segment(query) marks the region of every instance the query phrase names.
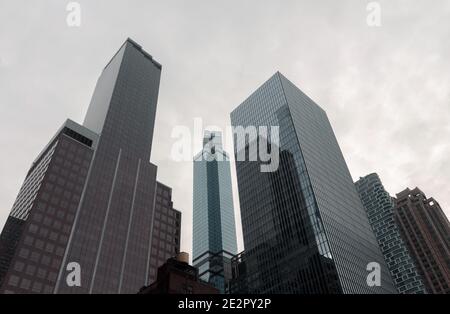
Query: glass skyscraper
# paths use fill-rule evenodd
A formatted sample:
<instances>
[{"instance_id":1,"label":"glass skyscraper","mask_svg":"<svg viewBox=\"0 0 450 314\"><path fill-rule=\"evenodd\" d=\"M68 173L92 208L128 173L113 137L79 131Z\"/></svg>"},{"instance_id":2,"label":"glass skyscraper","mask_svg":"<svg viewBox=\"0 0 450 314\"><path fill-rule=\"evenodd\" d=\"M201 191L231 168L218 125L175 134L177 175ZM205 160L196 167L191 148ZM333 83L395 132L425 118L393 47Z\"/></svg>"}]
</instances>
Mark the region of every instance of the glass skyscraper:
<instances>
[{"instance_id":1,"label":"glass skyscraper","mask_svg":"<svg viewBox=\"0 0 450 314\"><path fill-rule=\"evenodd\" d=\"M279 148L279 165L275 172L260 172L263 161L237 160L236 165L242 221L245 251L233 259L234 278L232 284L232 292L269 293L397 293L362 204L325 111L282 75L278 71L230 114L233 127L279 127L279 143L269 143L272 150ZM235 154L248 150L251 145L260 144L267 139L260 137L256 139L241 136L235 138ZM367 279L369 273L367 264L377 262L381 269L381 286L369 286Z\"/></svg>"},{"instance_id":2,"label":"glass skyscraper","mask_svg":"<svg viewBox=\"0 0 450 314\"><path fill-rule=\"evenodd\" d=\"M193 212L193 265L199 267L200 278L211 283L224 293L229 270L230 258L237 253L236 231L232 191L229 156L222 147L221 133L206 131L203 140L203 150L194 157Z\"/></svg>"},{"instance_id":3,"label":"glass skyscraper","mask_svg":"<svg viewBox=\"0 0 450 314\"><path fill-rule=\"evenodd\" d=\"M387 191L385 190L379 177L375 172L359 179L355 184L361 199L368 215L369 221L373 229L390 272L394 283L399 293L410 294L421 294L426 293L425 286L405 243L402 238L400 231L396 223L394 213L394 201Z\"/></svg>"}]
</instances>

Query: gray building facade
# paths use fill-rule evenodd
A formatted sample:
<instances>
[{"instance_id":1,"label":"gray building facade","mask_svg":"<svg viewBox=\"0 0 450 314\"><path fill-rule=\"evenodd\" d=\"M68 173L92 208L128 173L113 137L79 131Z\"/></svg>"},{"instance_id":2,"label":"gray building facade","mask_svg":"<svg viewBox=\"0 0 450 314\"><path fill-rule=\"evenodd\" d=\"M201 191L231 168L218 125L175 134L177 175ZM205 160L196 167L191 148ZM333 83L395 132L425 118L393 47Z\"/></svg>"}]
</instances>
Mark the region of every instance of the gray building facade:
<instances>
[{"instance_id":1,"label":"gray building facade","mask_svg":"<svg viewBox=\"0 0 450 314\"><path fill-rule=\"evenodd\" d=\"M149 282L151 285L157 278L158 268L162 266L168 259L178 255L180 252L181 226L181 219L182 215L180 211L176 210L173 206L172 195L172 189L168 186L157 181L157 189L155 201L155 210L152 234L152 243L150 259Z\"/></svg>"},{"instance_id":2,"label":"gray building facade","mask_svg":"<svg viewBox=\"0 0 450 314\"><path fill-rule=\"evenodd\" d=\"M406 294L424 294L426 291L422 278L416 267L414 260L411 256L407 247L403 240L399 229L396 223L394 213L394 202L392 198L384 188L382 183L379 177L375 172L359 179L355 184L368 216L371 225L385 259L395 285L399 293Z\"/></svg>"},{"instance_id":3,"label":"gray building facade","mask_svg":"<svg viewBox=\"0 0 450 314\"><path fill-rule=\"evenodd\" d=\"M98 143L98 135L73 121L67 120L35 160L29 170L11 211L0 237L0 293L53 293L54 288L68 241L84 186L87 179L88 170Z\"/></svg>"},{"instance_id":4,"label":"gray building facade","mask_svg":"<svg viewBox=\"0 0 450 314\"><path fill-rule=\"evenodd\" d=\"M146 285L149 277L149 263L151 232L156 184L157 167L149 162L161 71L161 66L137 44L128 39L104 69L98 81L83 125L100 135L99 143L93 159L62 264L77 262L82 266L83 278L81 287L70 287L64 284L64 268L61 268L55 289L55 293L133 293L142 286Z\"/></svg>"},{"instance_id":5,"label":"gray building facade","mask_svg":"<svg viewBox=\"0 0 450 314\"><path fill-rule=\"evenodd\" d=\"M1 235L0 248L0 292L17 293L136 293L141 287L149 284L154 277L150 272L162 263L151 264L151 258L155 256L163 260L170 255L175 256L179 248L181 214L172 208L170 188L156 182L157 166L149 163L161 72L161 66L133 40L128 39L105 67L97 83L83 126L68 120L32 166L12 210L10 217ZM66 279L70 271L67 266L77 262L81 271L81 285L68 285ZM153 253L151 249L157 231L158 243Z\"/></svg>"},{"instance_id":6,"label":"gray building facade","mask_svg":"<svg viewBox=\"0 0 450 314\"><path fill-rule=\"evenodd\" d=\"M236 292L269 293L397 293L394 286L343 156L325 111L282 75L278 71L230 114L233 127L279 127L279 143L269 143L269 147L279 146L279 165L275 172L261 172L262 161L236 161L236 166L242 222L245 251L234 259L232 291ZM369 272L366 267L374 261L381 266L381 286L368 286L367 279ZM253 141L258 143L267 139L263 138L235 137L235 155L242 150L249 150Z\"/></svg>"}]
</instances>

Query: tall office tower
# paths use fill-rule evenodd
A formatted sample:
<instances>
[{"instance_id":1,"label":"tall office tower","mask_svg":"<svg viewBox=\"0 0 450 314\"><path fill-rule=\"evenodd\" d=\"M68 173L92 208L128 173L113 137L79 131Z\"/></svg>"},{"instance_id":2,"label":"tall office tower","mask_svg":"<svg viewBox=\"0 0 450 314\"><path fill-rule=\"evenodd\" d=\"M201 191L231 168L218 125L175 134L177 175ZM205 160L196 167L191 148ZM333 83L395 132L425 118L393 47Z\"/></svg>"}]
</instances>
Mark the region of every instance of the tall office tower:
<instances>
[{"instance_id":1,"label":"tall office tower","mask_svg":"<svg viewBox=\"0 0 450 314\"><path fill-rule=\"evenodd\" d=\"M30 170L2 234L0 247L2 259L0 292L25 293L134 293L141 287L148 284L149 278L153 220L157 187L156 180L157 167L149 162L161 70L161 66L135 42L128 39L104 69L97 83L83 126L69 120L40 155ZM78 264L81 271L81 285L66 280Z\"/></svg>"},{"instance_id":2,"label":"tall office tower","mask_svg":"<svg viewBox=\"0 0 450 314\"><path fill-rule=\"evenodd\" d=\"M282 75L277 72L230 114L233 127L246 129L258 127L259 136L235 136L236 165L245 251L235 259L234 273L236 278L232 283L232 292L271 293L397 293L363 207L325 111L316 104ZM262 165L267 164L262 158L249 158L257 144L261 148L266 140L262 126L271 131L267 138L271 150L279 151L278 167L271 165L273 172L262 172ZM381 287L368 276L373 262L379 263L381 272ZM237 157L243 152L248 156L244 162ZM276 139L276 127L278 127L279 143L271 139Z\"/></svg>"},{"instance_id":3,"label":"tall office tower","mask_svg":"<svg viewBox=\"0 0 450 314\"><path fill-rule=\"evenodd\" d=\"M235 222L230 170L229 157L222 148L221 133L206 131L203 140L203 150L194 157L193 212L193 265L199 268L200 278L211 283L222 292L225 292L229 261L237 252L237 246Z\"/></svg>"},{"instance_id":4,"label":"tall office tower","mask_svg":"<svg viewBox=\"0 0 450 314\"><path fill-rule=\"evenodd\" d=\"M450 228L449 221L445 214L436 200L432 198L427 198L423 192L417 188L411 190L409 188L397 194L395 201L395 217L403 238L415 260L417 268L421 274L428 293L437 294L450 294Z\"/></svg>"},{"instance_id":5,"label":"tall office tower","mask_svg":"<svg viewBox=\"0 0 450 314\"><path fill-rule=\"evenodd\" d=\"M395 285L399 293L408 294L421 294L426 293L425 286L405 243L402 238L394 216L394 202L389 193L385 190L379 177L376 173L372 173L358 180L355 185L368 215L369 221L377 239Z\"/></svg>"},{"instance_id":6,"label":"tall office tower","mask_svg":"<svg viewBox=\"0 0 450 314\"><path fill-rule=\"evenodd\" d=\"M34 161L27 175L14 204L0 237L0 293L52 293L74 220L88 174L89 167L98 143L98 135L71 120L67 120Z\"/></svg>"},{"instance_id":7,"label":"tall office tower","mask_svg":"<svg viewBox=\"0 0 450 314\"><path fill-rule=\"evenodd\" d=\"M153 223L151 255L150 260L149 283L153 283L157 278L157 274L158 268L164 264L168 259L178 255L180 251L181 216L181 212L173 208L172 195L172 189L164 184L157 182L157 188L154 219Z\"/></svg>"}]
</instances>

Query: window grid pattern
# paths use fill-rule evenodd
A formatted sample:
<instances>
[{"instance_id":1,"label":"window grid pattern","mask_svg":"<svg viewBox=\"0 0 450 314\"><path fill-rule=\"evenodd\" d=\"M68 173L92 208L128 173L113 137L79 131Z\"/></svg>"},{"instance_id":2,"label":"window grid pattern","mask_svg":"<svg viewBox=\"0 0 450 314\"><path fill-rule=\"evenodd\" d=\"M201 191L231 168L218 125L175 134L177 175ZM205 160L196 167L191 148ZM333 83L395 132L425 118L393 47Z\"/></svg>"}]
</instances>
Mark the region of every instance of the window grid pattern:
<instances>
[{"instance_id":1,"label":"window grid pattern","mask_svg":"<svg viewBox=\"0 0 450 314\"><path fill-rule=\"evenodd\" d=\"M72 226L93 153L92 149L62 133L50 150L53 156L49 162L46 155L39 161L46 164L42 180L37 191L35 201L30 209L13 258L1 289L5 293L41 293L48 294L53 293L57 278ZM44 168L38 164L34 168L33 172Z\"/></svg>"},{"instance_id":2,"label":"window grid pattern","mask_svg":"<svg viewBox=\"0 0 450 314\"><path fill-rule=\"evenodd\" d=\"M422 279L416 268L415 264L402 238L394 216L394 203L390 195L384 188L378 175L374 173L362 178L355 183L357 189L368 215L369 221L373 229L381 250L383 254L395 285L399 293L408 294L422 294L426 292Z\"/></svg>"},{"instance_id":3,"label":"window grid pattern","mask_svg":"<svg viewBox=\"0 0 450 314\"><path fill-rule=\"evenodd\" d=\"M181 219L181 212L173 208L172 195L172 190L168 187L158 182L157 187L155 214L153 223L152 240L149 277L149 284L153 283L156 280L158 268L164 264L168 259L175 256L179 253L180 247Z\"/></svg>"},{"instance_id":4,"label":"window grid pattern","mask_svg":"<svg viewBox=\"0 0 450 314\"><path fill-rule=\"evenodd\" d=\"M19 219L26 220L28 216L30 210L36 197L42 181L46 173L49 164L52 158L55 148L58 144L56 141L48 150L47 152L27 176L24 183L14 204L12 210L10 214L11 216Z\"/></svg>"},{"instance_id":5,"label":"window grid pattern","mask_svg":"<svg viewBox=\"0 0 450 314\"><path fill-rule=\"evenodd\" d=\"M428 293L437 294L446 294L450 293L450 225L446 216L440 207L437 201L432 198L427 198L423 192L417 188L412 190L408 189L397 194L395 201L395 218L400 230L402 236L411 254L420 273Z\"/></svg>"},{"instance_id":6,"label":"window grid pattern","mask_svg":"<svg viewBox=\"0 0 450 314\"><path fill-rule=\"evenodd\" d=\"M104 70L98 81L85 121L85 125L101 133L75 226L64 262L79 261L83 268L85 284L80 287L66 287L60 276L58 293L135 293L148 282L149 258L151 251L151 229L154 212L157 167L149 163L161 70L138 46L128 40Z\"/></svg>"},{"instance_id":7,"label":"window grid pattern","mask_svg":"<svg viewBox=\"0 0 450 314\"><path fill-rule=\"evenodd\" d=\"M233 126L279 126L280 140L280 161L279 174L260 174L258 164L236 162L243 228L245 251L242 257L248 265L246 272L256 283L251 291L260 292L303 293L387 293L395 291L387 269L383 270L382 279L384 286L378 289L367 286L366 280L367 274L366 267L369 262L379 262L383 269L384 261L334 135L325 112L278 72L230 114ZM300 242L280 240L287 235L304 239ZM235 155L238 147L245 147L244 139L236 139L235 144ZM295 175L288 175L286 169L292 169ZM300 232L289 231L304 229ZM252 275L248 270L255 270Z\"/></svg>"}]
</instances>

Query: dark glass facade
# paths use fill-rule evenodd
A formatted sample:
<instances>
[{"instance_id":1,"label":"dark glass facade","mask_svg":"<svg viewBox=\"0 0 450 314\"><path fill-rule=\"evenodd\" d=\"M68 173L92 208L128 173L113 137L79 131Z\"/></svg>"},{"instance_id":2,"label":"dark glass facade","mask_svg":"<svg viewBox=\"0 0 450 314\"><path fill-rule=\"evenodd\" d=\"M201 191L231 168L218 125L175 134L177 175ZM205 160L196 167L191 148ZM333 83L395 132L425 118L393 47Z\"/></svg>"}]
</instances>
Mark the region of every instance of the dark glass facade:
<instances>
[{"instance_id":1,"label":"dark glass facade","mask_svg":"<svg viewBox=\"0 0 450 314\"><path fill-rule=\"evenodd\" d=\"M410 252L421 275L428 293L437 294L450 294L450 226L449 221L439 204L433 197L427 198L425 194L418 188L410 189L408 188L396 195L394 212L396 220L403 238Z\"/></svg>"},{"instance_id":2,"label":"dark glass facade","mask_svg":"<svg viewBox=\"0 0 450 314\"><path fill-rule=\"evenodd\" d=\"M384 257L394 283L399 293L408 294L421 294L426 293L425 286L405 243L402 238L394 216L394 202L389 193L385 190L379 177L375 172L359 179L355 184L361 199L368 215L369 221L373 229Z\"/></svg>"},{"instance_id":3,"label":"dark glass facade","mask_svg":"<svg viewBox=\"0 0 450 314\"><path fill-rule=\"evenodd\" d=\"M281 74L277 73L231 113L231 122L234 127L279 127L279 166L275 172L261 172L261 161L237 161L236 165L244 240L245 251L234 259L234 277L231 292L272 293L395 293L396 291L348 169L326 114L322 109ZM381 286L369 287L367 283L367 264L377 262L381 267ZM235 137L235 155L253 145L248 137ZM257 141L267 140L259 137Z\"/></svg>"}]
</instances>

